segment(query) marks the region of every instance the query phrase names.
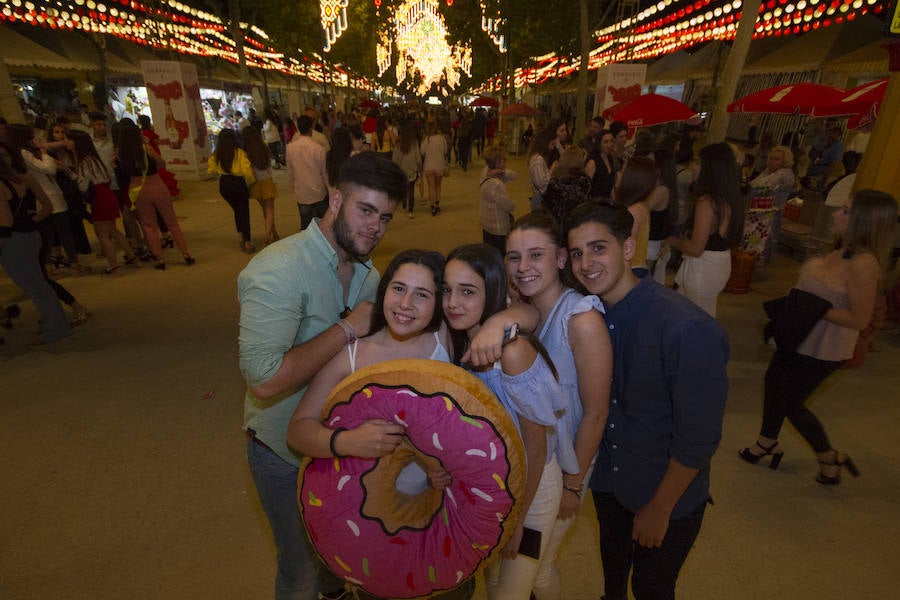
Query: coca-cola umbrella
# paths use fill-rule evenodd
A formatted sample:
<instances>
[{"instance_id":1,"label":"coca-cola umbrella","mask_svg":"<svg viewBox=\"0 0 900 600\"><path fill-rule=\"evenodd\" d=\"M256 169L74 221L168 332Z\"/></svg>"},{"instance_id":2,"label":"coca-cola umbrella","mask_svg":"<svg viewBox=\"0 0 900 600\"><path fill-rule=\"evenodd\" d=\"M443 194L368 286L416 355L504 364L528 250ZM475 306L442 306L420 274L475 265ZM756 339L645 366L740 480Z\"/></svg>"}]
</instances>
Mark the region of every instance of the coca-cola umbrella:
<instances>
[{"instance_id":1,"label":"coca-cola umbrella","mask_svg":"<svg viewBox=\"0 0 900 600\"><path fill-rule=\"evenodd\" d=\"M474 107L495 107L499 106L499 102L493 98L489 96L479 96L470 103L469 106Z\"/></svg>"},{"instance_id":2,"label":"coca-cola umbrella","mask_svg":"<svg viewBox=\"0 0 900 600\"><path fill-rule=\"evenodd\" d=\"M649 93L638 97L634 99L616 104L604 110L602 114L603 118L609 121L621 121L630 129L672 122L690 120L698 116L696 111L678 101L665 96Z\"/></svg>"},{"instance_id":3,"label":"coca-cola umbrella","mask_svg":"<svg viewBox=\"0 0 900 600\"><path fill-rule=\"evenodd\" d=\"M800 115L812 115L816 109L836 102L844 97L845 92L839 88L806 82L771 87L748 95L735 101L728 105L727 112L740 112L749 113L753 112L779 114Z\"/></svg>"},{"instance_id":4,"label":"coca-cola umbrella","mask_svg":"<svg viewBox=\"0 0 900 600\"><path fill-rule=\"evenodd\" d=\"M519 116L528 117L538 115L538 110L526 103L514 103L503 108L500 112L501 115L510 116Z\"/></svg>"},{"instance_id":5,"label":"coca-cola umbrella","mask_svg":"<svg viewBox=\"0 0 900 600\"><path fill-rule=\"evenodd\" d=\"M846 91L841 99L833 103L815 108L812 116L821 117L844 116L863 116L871 114L876 117L883 100L889 80L886 78L856 87Z\"/></svg>"}]
</instances>

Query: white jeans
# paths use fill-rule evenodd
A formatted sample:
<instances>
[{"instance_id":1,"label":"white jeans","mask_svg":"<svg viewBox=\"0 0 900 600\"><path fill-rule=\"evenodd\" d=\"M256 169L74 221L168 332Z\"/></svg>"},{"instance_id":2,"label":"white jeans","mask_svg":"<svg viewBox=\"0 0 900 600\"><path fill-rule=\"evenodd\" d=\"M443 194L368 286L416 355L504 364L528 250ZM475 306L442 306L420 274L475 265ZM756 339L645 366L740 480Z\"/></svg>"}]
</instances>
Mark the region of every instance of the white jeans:
<instances>
[{"instance_id":1,"label":"white jeans","mask_svg":"<svg viewBox=\"0 0 900 600\"><path fill-rule=\"evenodd\" d=\"M550 539L546 552L542 552L539 568L534 582L533 591L537 600L561 600L561 578L556 562L560 549L570 529L575 522L577 514L566 520L557 518ZM588 468L580 486L582 492L581 504L583 504L589 493L588 487L594 467L593 461Z\"/></svg>"},{"instance_id":2,"label":"white jeans","mask_svg":"<svg viewBox=\"0 0 900 600\"><path fill-rule=\"evenodd\" d=\"M539 561L519 554L514 560L500 559L485 570L485 580L488 600L528 600L539 568ZM554 456L550 462L545 465L537 491L525 518L525 527L542 532L540 556L544 558L551 540L553 528L557 518L562 491L562 473Z\"/></svg>"}]
</instances>

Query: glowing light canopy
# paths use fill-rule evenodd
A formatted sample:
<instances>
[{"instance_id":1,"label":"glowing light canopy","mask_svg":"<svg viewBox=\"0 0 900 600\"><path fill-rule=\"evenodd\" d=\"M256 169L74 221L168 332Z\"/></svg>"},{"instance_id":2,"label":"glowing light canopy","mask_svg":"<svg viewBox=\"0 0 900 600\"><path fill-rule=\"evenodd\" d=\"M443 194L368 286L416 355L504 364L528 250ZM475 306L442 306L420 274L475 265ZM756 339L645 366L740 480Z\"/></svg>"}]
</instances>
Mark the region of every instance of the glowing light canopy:
<instances>
[{"instance_id":1,"label":"glowing light canopy","mask_svg":"<svg viewBox=\"0 0 900 600\"><path fill-rule=\"evenodd\" d=\"M471 76L472 55L470 46L463 44L457 44L451 47L447 42L448 33L445 22L438 10L439 4L438 0L405 0L394 14L394 41L400 56L396 71L398 83L404 81L410 73L416 72L420 74L422 81L418 88L420 94L427 92L431 85L446 78L447 85L453 88L459 84L461 71Z\"/></svg>"},{"instance_id":2,"label":"glowing light canopy","mask_svg":"<svg viewBox=\"0 0 900 600\"><path fill-rule=\"evenodd\" d=\"M347 27L347 16L346 9L348 4L348 0L319 0L322 26L325 32L325 38L324 51L328 52L334 43Z\"/></svg>"}]
</instances>

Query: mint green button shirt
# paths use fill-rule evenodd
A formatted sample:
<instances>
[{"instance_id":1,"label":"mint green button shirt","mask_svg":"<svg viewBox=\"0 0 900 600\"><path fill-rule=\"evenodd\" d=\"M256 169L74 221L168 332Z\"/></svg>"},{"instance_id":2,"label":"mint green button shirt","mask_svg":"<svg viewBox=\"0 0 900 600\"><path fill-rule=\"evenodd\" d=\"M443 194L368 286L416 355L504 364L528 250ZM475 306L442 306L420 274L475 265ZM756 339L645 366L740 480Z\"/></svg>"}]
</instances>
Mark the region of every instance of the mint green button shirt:
<instances>
[{"instance_id":1,"label":"mint green button shirt","mask_svg":"<svg viewBox=\"0 0 900 600\"><path fill-rule=\"evenodd\" d=\"M248 386L256 386L266 382L278 371L286 353L293 347L312 339L336 323L345 307L342 287L337 275L338 255L321 232L316 219L307 229L269 246L255 256L238 277L238 296L241 306L239 339L240 369ZM265 400L256 398L248 387L244 404L244 429L254 429L257 437L288 463L298 467L301 455L287 446L286 433L289 420L308 385L308 380L298 388ZM362 301L374 301L380 277L370 260L355 263L346 305L353 309Z\"/></svg>"}]
</instances>

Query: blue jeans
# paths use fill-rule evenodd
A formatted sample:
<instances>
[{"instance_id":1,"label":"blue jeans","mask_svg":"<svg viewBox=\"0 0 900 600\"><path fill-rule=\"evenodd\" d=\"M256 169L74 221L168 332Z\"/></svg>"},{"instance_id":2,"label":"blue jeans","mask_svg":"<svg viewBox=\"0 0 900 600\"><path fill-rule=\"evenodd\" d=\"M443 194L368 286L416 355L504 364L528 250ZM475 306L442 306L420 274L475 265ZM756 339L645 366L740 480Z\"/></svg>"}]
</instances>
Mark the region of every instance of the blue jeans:
<instances>
[{"instance_id":1,"label":"blue jeans","mask_svg":"<svg viewBox=\"0 0 900 600\"><path fill-rule=\"evenodd\" d=\"M699 532L706 506L705 502L684 517L670 520L668 528L660 548L646 548L633 541L631 535L635 515L619 503L613 494L595 492L593 498L600 527L600 548L605 587L604 599L611 600L626 600L628 575L632 571L632 591L636 600L674 600L677 576Z\"/></svg>"},{"instance_id":2,"label":"blue jeans","mask_svg":"<svg viewBox=\"0 0 900 600\"><path fill-rule=\"evenodd\" d=\"M322 591L331 591L343 587L343 581L336 578L320 562L308 540L305 528L301 522L297 499L298 469L282 459L266 446L252 438L248 440L247 457L262 507L270 523L277 551L277 573L275 581L275 600L316 600L320 586L318 580L320 574L323 579Z\"/></svg>"},{"instance_id":3,"label":"blue jeans","mask_svg":"<svg viewBox=\"0 0 900 600\"><path fill-rule=\"evenodd\" d=\"M0 241L0 262L12 282L16 285L32 300L39 312L43 328L41 337L44 342L55 342L69 335L69 324L64 311L55 293L45 278L38 258L41 245L41 236L36 232L25 233L13 232L10 238Z\"/></svg>"}]
</instances>

